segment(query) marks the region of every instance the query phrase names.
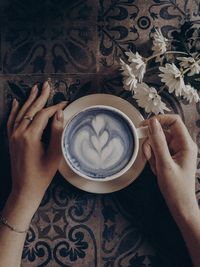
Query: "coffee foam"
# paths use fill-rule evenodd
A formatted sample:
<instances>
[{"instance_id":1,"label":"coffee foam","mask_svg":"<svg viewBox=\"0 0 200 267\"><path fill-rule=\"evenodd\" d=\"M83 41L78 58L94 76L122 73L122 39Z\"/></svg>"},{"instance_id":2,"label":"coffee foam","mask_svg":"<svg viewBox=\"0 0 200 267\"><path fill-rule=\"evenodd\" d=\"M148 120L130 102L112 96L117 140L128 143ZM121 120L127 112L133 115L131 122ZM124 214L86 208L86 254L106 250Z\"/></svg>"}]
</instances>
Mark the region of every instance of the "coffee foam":
<instances>
[{"instance_id":1,"label":"coffee foam","mask_svg":"<svg viewBox=\"0 0 200 267\"><path fill-rule=\"evenodd\" d=\"M93 109L86 110L76 115L70 122L65 130L64 137L64 152L69 162L75 169L83 174L92 178L105 178L113 175L119 172L127 165L131 158L134 148L134 140L130 126L126 120L121 115L114 111L102 108L91 108Z\"/></svg>"}]
</instances>

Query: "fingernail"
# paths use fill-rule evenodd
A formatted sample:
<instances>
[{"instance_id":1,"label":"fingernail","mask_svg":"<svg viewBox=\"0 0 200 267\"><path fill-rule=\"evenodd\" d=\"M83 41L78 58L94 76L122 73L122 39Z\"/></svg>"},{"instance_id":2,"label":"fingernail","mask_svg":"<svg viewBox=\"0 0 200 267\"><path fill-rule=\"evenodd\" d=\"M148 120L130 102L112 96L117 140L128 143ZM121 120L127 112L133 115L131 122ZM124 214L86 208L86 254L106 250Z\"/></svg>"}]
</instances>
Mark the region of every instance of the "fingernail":
<instances>
[{"instance_id":1,"label":"fingernail","mask_svg":"<svg viewBox=\"0 0 200 267\"><path fill-rule=\"evenodd\" d=\"M61 110L57 111L57 112L56 116L57 114L57 119L58 121L62 121L63 119L63 112L64 111Z\"/></svg>"},{"instance_id":2,"label":"fingernail","mask_svg":"<svg viewBox=\"0 0 200 267\"><path fill-rule=\"evenodd\" d=\"M153 134L159 131L160 127L160 125L157 119L155 118L153 118L149 120L149 129L151 134Z\"/></svg>"},{"instance_id":3,"label":"fingernail","mask_svg":"<svg viewBox=\"0 0 200 267\"><path fill-rule=\"evenodd\" d=\"M142 121L141 121L139 125L142 126L147 125L148 121L149 120L144 120Z\"/></svg>"},{"instance_id":4,"label":"fingernail","mask_svg":"<svg viewBox=\"0 0 200 267\"><path fill-rule=\"evenodd\" d=\"M50 87L51 88L52 88L52 84L53 86L51 78L48 78L47 81Z\"/></svg>"},{"instance_id":5,"label":"fingernail","mask_svg":"<svg viewBox=\"0 0 200 267\"><path fill-rule=\"evenodd\" d=\"M61 105L66 106L68 103L68 101L63 101L59 104L63 104Z\"/></svg>"},{"instance_id":6,"label":"fingernail","mask_svg":"<svg viewBox=\"0 0 200 267\"><path fill-rule=\"evenodd\" d=\"M36 93L38 90L38 86L36 85L34 85L31 91L31 93Z\"/></svg>"},{"instance_id":7,"label":"fingernail","mask_svg":"<svg viewBox=\"0 0 200 267\"><path fill-rule=\"evenodd\" d=\"M44 86L45 89L50 87L49 82L47 81L45 81L43 86Z\"/></svg>"},{"instance_id":8,"label":"fingernail","mask_svg":"<svg viewBox=\"0 0 200 267\"><path fill-rule=\"evenodd\" d=\"M18 101L14 98L12 104L13 107L17 105Z\"/></svg>"}]
</instances>

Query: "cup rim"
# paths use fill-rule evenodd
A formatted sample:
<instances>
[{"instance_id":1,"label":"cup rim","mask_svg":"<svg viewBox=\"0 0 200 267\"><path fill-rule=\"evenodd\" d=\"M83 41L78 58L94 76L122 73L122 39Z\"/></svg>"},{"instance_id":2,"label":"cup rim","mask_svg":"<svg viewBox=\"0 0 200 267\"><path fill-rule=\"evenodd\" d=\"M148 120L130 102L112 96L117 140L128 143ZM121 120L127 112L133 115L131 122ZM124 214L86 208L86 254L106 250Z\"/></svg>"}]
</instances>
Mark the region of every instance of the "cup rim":
<instances>
[{"instance_id":1,"label":"cup rim","mask_svg":"<svg viewBox=\"0 0 200 267\"><path fill-rule=\"evenodd\" d=\"M64 127L61 139L61 144L62 154L66 162L73 172L80 176L81 177L92 181L105 182L117 179L118 178L128 171L134 163L138 154L139 148L139 141L137 133L137 129L132 121L125 113L118 109L114 107L106 105L92 105L92 106L84 108L83 110L79 111L72 116L67 122ZM86 175L82 173L72 166L72 165L65 154L64 147L64 139L66 128L75 117L82 112L89 110L94 108L102 108L113 111L121 115L126 120L130 127L134 138L135 143L134 144L134 149L131 157L127 165L118 172L116 174L108 176L104 178L94 178Z\"/></svg>"}]
</instances>

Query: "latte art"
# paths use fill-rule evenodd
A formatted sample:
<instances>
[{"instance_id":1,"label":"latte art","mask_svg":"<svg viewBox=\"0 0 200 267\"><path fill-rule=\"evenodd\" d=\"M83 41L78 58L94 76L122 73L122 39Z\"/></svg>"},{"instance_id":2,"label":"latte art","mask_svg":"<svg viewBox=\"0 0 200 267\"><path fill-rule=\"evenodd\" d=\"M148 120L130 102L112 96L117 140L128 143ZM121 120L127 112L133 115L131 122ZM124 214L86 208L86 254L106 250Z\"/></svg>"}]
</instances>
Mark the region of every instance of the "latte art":
<instances>
[{"instance_id":1,"label":"latte art","mask_svg":"<svg viewBox=\"0 0 200 267\"><path fill-rule=\"evenodd\" d=\"M91 108L76 115L70 122L66 128L64 134L64 153L70 164L79 172L92 178L105 178L117 173L127 165L132 155L134 148L134 144L132 132L129 125L121 115L114 111L104 108Z\"/></svg>"}]
</instances>

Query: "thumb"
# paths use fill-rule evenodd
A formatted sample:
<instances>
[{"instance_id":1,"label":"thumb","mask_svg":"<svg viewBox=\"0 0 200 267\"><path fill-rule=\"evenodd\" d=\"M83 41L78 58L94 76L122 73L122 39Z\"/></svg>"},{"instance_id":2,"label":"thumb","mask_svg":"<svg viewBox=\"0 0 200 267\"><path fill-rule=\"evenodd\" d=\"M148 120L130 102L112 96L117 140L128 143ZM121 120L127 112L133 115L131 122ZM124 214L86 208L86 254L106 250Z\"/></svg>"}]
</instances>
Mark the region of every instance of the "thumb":
<instances>
[{"instance_id":1,"label":"thumb","mask_svg":"<svg viewBox=\"0 0 200 267\"><path fill-rule=\"evenodd\" d=\"M62 110L58 110L54 116L51 128L51 136L49 145L48 149L47 154L48 167L54 172L57 170L60 162L62 153L61 150L61 137L63 130L63 125L64 119L63 112Z\"/></svg>"},{"instance_id":2,"label":"thumb","mask_svg":"<svg viewBox=\"0 0 200 267\"><path fill-rule=\"evenodd\" d=\"M172 159L169 151L165 135L160 123L159 122L155 117L153 118L152 118L148 121L149 131L149 138L151 145L156 161L156 165L159 166L163 166L161 167L168 166L172 163Z\"/></svg>"}]
</instances>

